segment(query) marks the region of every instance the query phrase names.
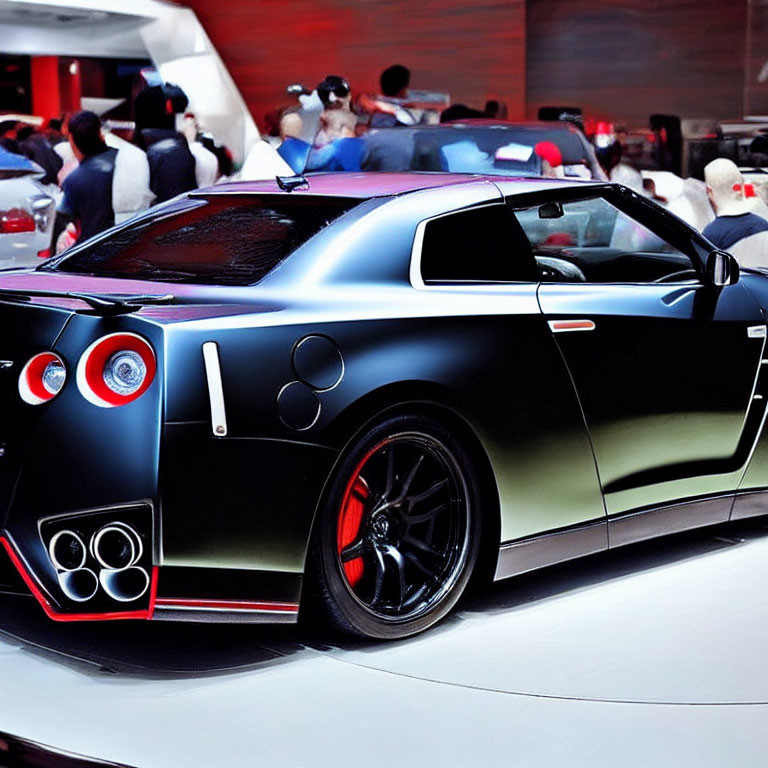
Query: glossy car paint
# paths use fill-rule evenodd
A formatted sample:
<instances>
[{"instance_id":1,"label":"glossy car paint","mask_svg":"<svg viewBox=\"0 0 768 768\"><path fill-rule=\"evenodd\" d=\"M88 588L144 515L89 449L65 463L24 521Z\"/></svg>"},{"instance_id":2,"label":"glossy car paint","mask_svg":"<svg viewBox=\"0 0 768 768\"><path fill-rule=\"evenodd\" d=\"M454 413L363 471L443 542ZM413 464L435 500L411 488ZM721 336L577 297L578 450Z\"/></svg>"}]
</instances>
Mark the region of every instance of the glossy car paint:
<instances>
[{"instance_id":1,"label":"glossy car paint","mask_svg":"<svg viewBox=\"0 0 768 768\"><path fill-rule=\"evenodd\" d=\"M547 317L590 318L596 323L594 332L561 334L555 336L574 378L591 433L609 515L686 496L699 496L731 486L746 457L737 450L743 436L746 447L754 444L760 420L746 420L748 411L765 407L750 398L759 371L766 338L749 338L748 327L764 325L759 307L742 285L729 286L721 291L714 315L699 307L707 304L708 286L683 287L665 284L624 286L600 285L575 287L542 285L539 296Z\"/></svg>"},{"instance_id":2,"label":"glossy car paint","mask_svg":"<svg viewBox=\"0 0 768 768\"><path fill-rule=\"evenodd\" d=\"M312 523L339 454L362 426L391 408L429 411L470 444L485 489L487 526L500 553L497 577L607 548L612 527L616 545L681 527L728 519L734 493L751 490L749 510L759 506L753 491L768 486L765 470L754 466L767 450L761 440L749 463L764 420L752 401L765 339L748 337L748 327L765 325L766 277L746 272L739 284L720 289L698 282L633 286L529 283L412 286L415 232L423 220L469 206L593 192L601 186L538 181L496 183L487 179L435 176L352 180L346 174L343 194L356 189L362 203L304 244L258 285L250 287L195 286L39 272L4 275L0 289L63 294L24 302L0 298L0 356L14 364L1 372L3 455L0 459L0 533L11 545L56 612L65 616L83 611L62 595L41 534L41 521L60 516L151 510L142 533L150 542L157 583L137 607L159 618L290 621L296 617ZM74 385L74 370L81 352L104 334L133 332L150 341L158 360L157 376L144 396L120 408L99 408L88 402ZM70 378L61 393L43 406L25 405L16 394L17 375L29 356L50 349L64 360ZM174 294L174 303L107 317L67 294ZM218 351L227 428L225 437L215 433L202 345L212 343ZM549 320L591 320L595 331L553 334ZM232 186L199 195L279 193L274 184ZM331 176L290 194L335 194L341 182ZM673 222L686 238L694 233Z\"/></svg>"}]
</instances>

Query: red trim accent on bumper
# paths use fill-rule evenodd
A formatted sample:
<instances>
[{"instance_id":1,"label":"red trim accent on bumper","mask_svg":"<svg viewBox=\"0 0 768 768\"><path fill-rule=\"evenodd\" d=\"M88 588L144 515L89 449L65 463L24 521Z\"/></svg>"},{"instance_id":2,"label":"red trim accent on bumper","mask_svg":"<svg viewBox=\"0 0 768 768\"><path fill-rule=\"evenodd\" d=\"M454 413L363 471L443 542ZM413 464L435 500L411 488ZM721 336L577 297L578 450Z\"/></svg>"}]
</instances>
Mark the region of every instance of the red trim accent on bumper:
<instances>
[{"instance_id":1,"label":"red trim accent on bumper","mask_svg":"<svg viewBox=\"0 0 768 768\"><path fill-rule=\"evenodd\" d=\"M17 552L14 544L6 537L0 537L0 541L12 562L27 586L40 604L47 616L53 620L62 622L75 621L99 621L129 619L150 619L154 609L154 599L156 595L158 570L157 566L153 566L151 575L150 602L148 609L132 611L97 613L60 613L53 608L47 599Z\"/></svg>"},{"instance_id":2,"label":"red trim accent on bumper","mask_svg":"<svg viewBox=\"0 0 768 768\"><path fill-rule=\"evenodd\" d=\"M156 603L158 584L158 566L153 566L152 571L152 575L150 587L150 593L148 609L146 619L152 619L153 617Z\"/></svg>"},{"instance_id":3,"label":"red trim accent on bumper","mask_svg":"<svg viewBox=\"0 0 768 768\"><path fill-rule=\"evenodd\" d=\"M205 610L210 609L253 611L263 612L298 613L299 607L297 603L262 602L242 600L189 599L185 598L156 598L153 605L159 608L167 607L172 608L184 608Z\"/></svg>"}]
</instances>

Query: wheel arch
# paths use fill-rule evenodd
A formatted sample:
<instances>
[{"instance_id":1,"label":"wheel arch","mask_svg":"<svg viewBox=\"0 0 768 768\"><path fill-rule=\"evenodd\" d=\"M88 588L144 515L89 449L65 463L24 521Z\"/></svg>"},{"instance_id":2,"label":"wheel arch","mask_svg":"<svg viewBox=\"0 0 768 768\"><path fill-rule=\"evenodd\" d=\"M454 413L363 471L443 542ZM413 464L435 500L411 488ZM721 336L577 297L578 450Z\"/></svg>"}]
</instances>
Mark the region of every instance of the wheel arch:
<instances>
[{"instance_id":1,"label":"wheel arch","mask_svg":"<svg viewBox=\"0 0 768 768\"><path fill-rule=\"evenodd\" d=\"M459 437L470 454L480 487L481 498L482 536L479 555L472 581L491 581L495 570L499 549L501 525L500 495L492 463L475 427L454 403L447 389L432 382L410 381L393 383L370 392L352 403L337 416L327 429L325 438L338 449L337 457L323 487L313 514L307 545L308 551L322 507L326 502L330 487L340 464L356 437L377 421L398 414L410 414L430 416L438 420Z\"/></svg>"}]
</instances>

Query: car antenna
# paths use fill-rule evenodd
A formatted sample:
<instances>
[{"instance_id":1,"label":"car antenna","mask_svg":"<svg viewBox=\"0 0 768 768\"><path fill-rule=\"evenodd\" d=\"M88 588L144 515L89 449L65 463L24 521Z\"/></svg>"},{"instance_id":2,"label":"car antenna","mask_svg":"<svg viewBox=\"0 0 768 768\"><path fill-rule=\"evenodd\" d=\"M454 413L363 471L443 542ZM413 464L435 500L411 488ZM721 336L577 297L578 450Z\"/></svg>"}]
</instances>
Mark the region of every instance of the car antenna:
<instances>
[{"instance_id":1,"label":"car antenna","mask_svg":"<svg viewBox=\"0 0 768 768\"><path fill-rule=\"evenodd\" d=\"M310 186L308 181L301 173L293 176L276 176L276 181L280 189L289 192L300 186L305 185Z\"/></svg>"}]
</instances>

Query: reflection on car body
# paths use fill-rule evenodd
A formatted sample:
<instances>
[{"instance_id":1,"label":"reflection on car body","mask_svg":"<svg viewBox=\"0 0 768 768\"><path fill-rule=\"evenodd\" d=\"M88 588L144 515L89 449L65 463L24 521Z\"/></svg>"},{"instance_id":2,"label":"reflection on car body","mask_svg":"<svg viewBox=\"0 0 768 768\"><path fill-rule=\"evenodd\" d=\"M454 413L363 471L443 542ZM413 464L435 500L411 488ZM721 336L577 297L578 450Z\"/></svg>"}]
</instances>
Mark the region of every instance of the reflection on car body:
<instances>
[{"instance_id":1,"label":"reflection on car body","mask_svg":"<svg viewBox=\"0 0 768 768\"><path fill-rule=\"evenodd\" d=\"M474 575L500 578L669 532L766 512L765 357L768 277L739 267L680 221L628 190L611 184L440 174L318 175L289 192L272 183L229 184L189 194L88 241L40 269L0 276L0 348L13 367L0 372L3 394L0 543L18 575L53 620L151 619L294 622L301 612L317 612L340 630L377 638L404 637L429 627L451 610Z\"/></svg>"}]
</instances>

